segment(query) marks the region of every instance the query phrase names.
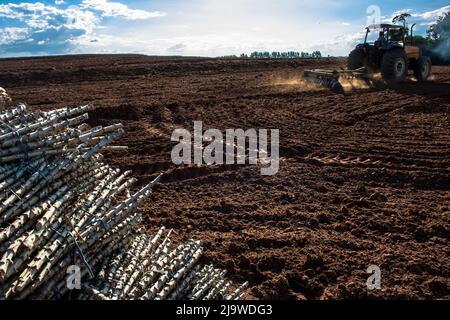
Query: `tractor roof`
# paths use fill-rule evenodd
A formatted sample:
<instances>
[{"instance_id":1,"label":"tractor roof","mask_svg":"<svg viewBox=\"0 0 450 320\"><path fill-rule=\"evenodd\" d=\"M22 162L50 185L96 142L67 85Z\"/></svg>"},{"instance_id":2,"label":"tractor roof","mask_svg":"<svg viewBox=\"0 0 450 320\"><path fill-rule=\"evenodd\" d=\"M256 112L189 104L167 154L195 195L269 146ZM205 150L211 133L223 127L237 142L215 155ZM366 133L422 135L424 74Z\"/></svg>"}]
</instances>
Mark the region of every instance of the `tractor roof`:
<instances>
[{"instance_id":1,"label":"tractor roof","mask_svg":"<svg viewBox=\"0 0 450 320\"><path fill-rule=\"evenodd\" d=\"M367 28L371 29L404 29L404 27L400 25L388 24L375 24L367 26L369 27Z\"/></svg>"}]
</instances>

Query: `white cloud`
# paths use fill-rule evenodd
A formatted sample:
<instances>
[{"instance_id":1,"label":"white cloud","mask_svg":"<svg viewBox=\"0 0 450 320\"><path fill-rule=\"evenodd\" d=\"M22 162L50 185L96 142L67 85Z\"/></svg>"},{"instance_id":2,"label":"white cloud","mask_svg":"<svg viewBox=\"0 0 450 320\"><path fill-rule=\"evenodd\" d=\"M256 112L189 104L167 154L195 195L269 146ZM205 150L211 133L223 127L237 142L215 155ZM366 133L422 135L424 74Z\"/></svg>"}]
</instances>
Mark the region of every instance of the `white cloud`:
<instances>
[{"instance_id":1,"label":"white cloud","mask_svg":"<svg viewBox=\"0 0 450 320\"><path fill-rule=\"evenodd\" d=\"M0 29L0 45L6 45L14 42L19 40L24 40L27 38L28 34L28 28L8 27Z\"/></svg>"},{"instance_id":2,"label":"white cloud","mask_svg":"<svg viewBox=\"0 0 450 320\"><path fill-rule=\"evenodd\" d=\"M55 0L55 4L58 5L63 4L66 2L63 0Z\"/></svg>"},{"instance_id":3,"label":"white cloud","mask_svg":"<svg viewBox=\"0 0 450 320\"><path fill-rule=\"evenodd\" d=\"M185 48L187 47L186 45L182 43L178 43L168 48L167 49L168 52L181 53L183 53Z\"/></svg>"},{"instance_id":4,"label":"white cloud","mask_svg":"<svg viewBox=\"0 0 450 320\"><path fill-rule=\"evenodd\" d=\"M355 33L340 35L334 38L330 41L313 47L308 48L308 51L318 50L325 54L331 54L339 56L346 56L351 50L355 48L356 44L363 42L365 35L365 31L360 31Z\"/></svg>"},{"instance_id":5,"label":"white cloud","mask_svg":"<svg viewBox=\"0 0 450 320\"><path fill-rule=\"evenodd\" d=\"M86 32L92 31L98 24L100 20L93 12L80 10L77 6L72 6L65 10L57 8L53 6L46 5L42 3L37 2L35 3L24 3L16 4L12 3L4 5L0 5L0 17L11 19L25 23L28 26L33 29L44 29L51 26L65 26L71 29L81 29L86 30Z\"/></svg>"},{"instance_id":6,"label":"white cloud","mask_svg":"<svg viewBox=\"0 0 450 320\"><path fill-rule=\"evenodd\" d=\"M439 17L444 15L445 13L450 11L450 5L448 5L437 9L425 12L416 12L412 9L406 9L398 10L392 13L391 17L384 17L383 22L391 23L393 18L398 15L402 13L408 13L412 16L406 19L409 25L415 23L420 26L427 26L434 23Z\"/></svg>"},{"instance_id":7,"label":"white cloud","mask_svg":"<svg viewBox=\"0 0 450 320\"><path fill-rule=\"evenodd\" d=\"M413 13L412 16L415 17L416 17L432 22L436 21L438 17L439 17L450 11L450 5L449 5L438 9L426 12L420 13Z\"/></svg>"},{"instance_id":8,"label":"white cloud","mask_svg":"<svg viewBox=\"0 0 450 320\"><path fill-rule=\"evenodd\" d=\"M93 10L101 12L101 15L107 17L121 17L126 19L135 20L139 20L152 18L164 16L165 14L158 11L151 12L143 10L131 9L127 6L121 3L115 2L110 2L106 0L83 0L81 6L84 9Z\"/></svg>"},{"instance_id":9,"label":"white cloud","mask_svg":"<svg viewBox=\"0 0 450 320\"><path fill-rule=\"evenodd\" d=\"M120 3L110 3L106 1L92 1L86 0L84 5L77 6L73 5L64 9L38 2L30 3L26 2L20 3L9 3L0 5L0 17L14 22L14 27L8 27L0 29L0 56L17 55L48 54L72 52L79 37L93 38L96 30L101 29L102 17L120 17L128 19L148 19L158 15L154 13L141 10L133 10ZM62 0L56 0L55 5L63 4ZM20 27L16 27L17 23L21 23Z\"/></svg>"}]
</instances>

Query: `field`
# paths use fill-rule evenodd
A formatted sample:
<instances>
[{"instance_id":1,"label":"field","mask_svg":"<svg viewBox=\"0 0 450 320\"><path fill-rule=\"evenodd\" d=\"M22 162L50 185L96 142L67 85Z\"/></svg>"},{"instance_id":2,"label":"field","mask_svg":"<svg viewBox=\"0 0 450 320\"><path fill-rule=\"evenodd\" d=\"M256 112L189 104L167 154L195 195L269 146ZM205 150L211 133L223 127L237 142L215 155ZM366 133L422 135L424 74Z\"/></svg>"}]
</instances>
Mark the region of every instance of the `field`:
<instances>
[{"instance_id":1,"label":"field","mask_svg":"<svg viewBox=\"0 0 450 320\"><path fill-rule=\"evenodd\" d=\"M203 240L206 250L205 260L228 270L230 278L239 282L250 281L247 298L303 299L374 298L387 299L450 298L449 220L450 204L450 67L435 67L432 81L422 84L412 81L389 88L360 88L342 95L299 81L299 75L304 68L336 68L345 66L344 60L335 59L311 60L231 60L188 58L162 58L118 55L114 56L82 56L0 60L0 83L17 102L25 102L33 108L44 110L90 103L98 107L91 115L91 125L123 122L126 132L118 144L129 146L128 152L106 152L106 161L123 169L131 169L143 185L160 172L165 172L164 178L149 202L143 208L147 230L155 231L162 225L175 230L177 240L192 238ZM242 165L177 167L171 161L170 154L174 143L170 141L171 132L178 127L193 130L193 120L202 120L204 129L251 128L280 129L280 172L274 176L261 176L257 166ZM366 285L368 265L378 265L381 269L381 290L368 291Z\"/></svg>"}]
</instances>

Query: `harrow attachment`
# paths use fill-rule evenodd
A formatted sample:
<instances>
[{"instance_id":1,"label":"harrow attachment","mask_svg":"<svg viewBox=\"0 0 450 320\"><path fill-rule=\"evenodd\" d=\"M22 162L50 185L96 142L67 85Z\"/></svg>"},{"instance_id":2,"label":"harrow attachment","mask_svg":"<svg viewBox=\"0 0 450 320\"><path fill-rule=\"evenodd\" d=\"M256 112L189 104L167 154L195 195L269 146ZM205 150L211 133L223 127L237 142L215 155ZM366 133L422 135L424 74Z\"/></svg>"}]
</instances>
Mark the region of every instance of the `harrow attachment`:
<instances>
[{"instance_id":1,"label":"harrow attachment","mask_svg":"<svg viewBox=\"0 0 450 320\"><path fill-rule=\"evenodd\" d=\"M369 80L369 76L366 68L365 67L354 70L329 70L321 69L303 70L303 79L311 82L316 83L331 89L334 92L339 93L343 93L344 89L340 81L344 79L350 80L357 79Z\"/></svg>"}]
</instances>

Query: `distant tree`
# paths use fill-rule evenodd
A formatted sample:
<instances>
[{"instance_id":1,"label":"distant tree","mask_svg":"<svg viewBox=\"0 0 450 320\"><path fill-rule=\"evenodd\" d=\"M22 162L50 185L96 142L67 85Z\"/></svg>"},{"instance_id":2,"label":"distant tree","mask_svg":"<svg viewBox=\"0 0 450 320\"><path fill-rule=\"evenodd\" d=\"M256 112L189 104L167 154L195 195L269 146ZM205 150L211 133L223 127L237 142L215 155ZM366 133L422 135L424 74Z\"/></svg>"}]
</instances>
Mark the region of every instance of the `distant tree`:
<instances>
[{"instance_id":1,"label":"distant tree","mask_svg":"<svg viewBox=\"0 0 450 320\"><path fill-rule=\"evenodd\" d=\"M315 58L321 58L322 56L321 52L319 51L315 51L312 53L312 57Z\"/></svg>"},{"instance_id":2,"label":"distant tree","mask_svg":"<svg viewBox=\"0 0 450 320\"><path fill-rule=\"evenodd\" d=\"M445 39L450 39L450 12L446 12L443 16L439 17L436 23L432 24L427 31L427 32L429 36L432 40Z\"/></svg>"},{"instance_id":3,"label":"distant tree","mask_svg":"<svg viewBox=\"0 0 450 320\"><path fill-rule=\"evenodd\" d=\"M408 13L402 13L398 15L397 15L392 19L392 23L396 24L398 23L402 23L405 28L406 26L406 19L412 16Z\"/></svg>"},{"instance_id":4,"label":"distant tree","mask_svg":"<svg viewBox=\"0 0 450 320\"><path fill-rule=\"evenodd\" d=\"M229 59L235 59L239 57L235 55L225 55L227 56L223 56L220 58Z\"/></svg>"},{"instance_id":5,"label":"distant tree","mask_svg":"<svg viewBox=\"0 0 450 320\"><path fill-rule=\"evenodd\" d=\"M392 23L396 24L401 23L406 30L405 31L405 35L409 35L409 29L407 26L407 18L411 17L411 14L405 12L397 15L392 19ZM390 30L389 31L389 36L391 40L398 41L402 41L403 37L402 32L401 30L392 29Z\"/></svg>"}]
</instances>

